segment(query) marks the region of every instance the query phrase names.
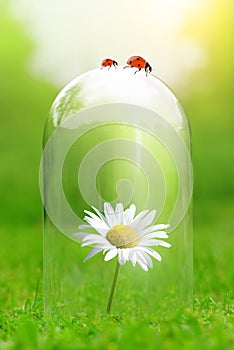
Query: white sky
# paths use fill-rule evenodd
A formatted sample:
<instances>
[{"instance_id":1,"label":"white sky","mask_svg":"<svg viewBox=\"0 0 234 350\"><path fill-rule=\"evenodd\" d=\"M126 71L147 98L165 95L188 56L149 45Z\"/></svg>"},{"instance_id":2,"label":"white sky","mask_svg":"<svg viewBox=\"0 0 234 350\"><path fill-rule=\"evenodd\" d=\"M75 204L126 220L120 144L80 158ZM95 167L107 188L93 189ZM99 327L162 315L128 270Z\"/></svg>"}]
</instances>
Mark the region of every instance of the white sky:
<instances>
[{"instance_id":1,"label":"white sky","mask_svg":"<svg viewBox=\"0 0 234 350\"><path fill-rule=\"evenodd\" d=\"M193 16L199 16L199 12L204 5L201 0L87 0L16 0L12 10L16 17L22 20L30 34L37 43L37 47L31 60L30 68L35 74L44 76L60 86L65 84L79 74L99 66L103 58L109 57L115 59L120 65L125 63L128 58L133 55L142 55L155 69L154 73L160 77L171 86L180 85L186 78L188 72L204 64L206 55L204 49L190 37L180 34L186 21Z\"/></svg>"}]
</instances>

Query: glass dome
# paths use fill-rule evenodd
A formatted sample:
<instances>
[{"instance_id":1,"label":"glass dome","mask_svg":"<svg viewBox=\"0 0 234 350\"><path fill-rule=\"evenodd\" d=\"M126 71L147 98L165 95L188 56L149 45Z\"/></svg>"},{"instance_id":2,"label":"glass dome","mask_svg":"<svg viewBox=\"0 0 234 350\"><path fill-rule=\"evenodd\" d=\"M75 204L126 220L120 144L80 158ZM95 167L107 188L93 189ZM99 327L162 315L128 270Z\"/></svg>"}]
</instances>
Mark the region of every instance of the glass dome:
<instances>
[{"instance_id":1,"label":"glass dome","mask_svg":"<svg viewBox=\"0 0 234 350\"><path fill-rule=\"evenodd\" d=\"M41 165L40 187L45 211L44 230L44 272L45 312L50 315L56 312L72 314L82 312L104 314L111 288L110 281L114 278L116 261L120 270L115 289L115 299L111 299L112 313L139 315L147 312L153 315L161 310L168 312L178 306L188 306L192 299L192 229L191 208L192 186L192 167L190 155L190 134L188 121L177 99L168 87L154 75L141 71L134 74L134 70L112 67L92 70L76 78L61 91L53 103L44 130L44 147ZM87 255L91 258L83 262ZM124 237L124 241L118 241Z\"/></svg>"}]
</instances>

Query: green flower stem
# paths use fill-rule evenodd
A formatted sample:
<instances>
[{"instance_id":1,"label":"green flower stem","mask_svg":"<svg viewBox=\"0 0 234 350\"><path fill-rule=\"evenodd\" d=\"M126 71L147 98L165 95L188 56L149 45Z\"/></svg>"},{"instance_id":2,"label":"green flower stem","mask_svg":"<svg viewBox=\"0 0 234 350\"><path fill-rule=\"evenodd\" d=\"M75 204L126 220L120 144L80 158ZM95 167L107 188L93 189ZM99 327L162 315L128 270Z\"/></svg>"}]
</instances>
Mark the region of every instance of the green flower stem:
<instances>
[{"instance_id":1,"label":"green flower stem","mask_svg":"<svg viewBox=\"0 0 234 350\"><path fill-rule=\"evenodd\" d=\"M115 292L116 288L117 281L119 272L120 265L118 261L118 260L117 258L117 263L114 277L110 293L107 306L107 313L110 313L111 308Z\"/></svg>"}]
</instances>

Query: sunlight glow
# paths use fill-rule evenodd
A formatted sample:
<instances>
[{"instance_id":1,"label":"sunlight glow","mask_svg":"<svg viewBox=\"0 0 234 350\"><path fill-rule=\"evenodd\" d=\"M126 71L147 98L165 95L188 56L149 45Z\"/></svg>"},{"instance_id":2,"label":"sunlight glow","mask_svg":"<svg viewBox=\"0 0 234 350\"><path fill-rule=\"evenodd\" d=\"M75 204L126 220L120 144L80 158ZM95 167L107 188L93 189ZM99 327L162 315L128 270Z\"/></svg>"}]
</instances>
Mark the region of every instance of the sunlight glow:
<instances>
[{"instance_id":1,"label":"sunlight glow","mask_svg":"<svg viewBox=\"0 0 234 350\"><path fill-rule=\"evenodd\" d=\"M102 59L106 57L114 57L120 64L124 64L129 56L138 54L146 58L155 70L154 73L170 84L175 85L181 84L191 70L204 64L205 60L205 53L203 47L184 31L184 27L189 22L189 18L199 12L205 6L201 0L146 0L143 7L141 1L122 0L107 2L103 0L96 2L89 0L81 3L76 0L49 0L34 1L28 0L18 0L13 7L15 16L24 22L29 33L36 42L37 46L31 61L31 69L35 74L45 76L58 84L64 84L75 76L85 71L98 67Z\"/></svg>"}]
</instances>

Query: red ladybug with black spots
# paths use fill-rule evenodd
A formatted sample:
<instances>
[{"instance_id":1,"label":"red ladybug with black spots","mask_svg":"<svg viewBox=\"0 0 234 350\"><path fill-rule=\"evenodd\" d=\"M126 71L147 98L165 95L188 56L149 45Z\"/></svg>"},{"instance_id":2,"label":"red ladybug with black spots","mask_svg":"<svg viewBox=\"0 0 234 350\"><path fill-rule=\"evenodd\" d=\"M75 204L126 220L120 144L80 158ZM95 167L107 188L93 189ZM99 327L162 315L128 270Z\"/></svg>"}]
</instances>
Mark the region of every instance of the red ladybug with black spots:
<instances>
[{"instance_id":1,"label":"red ladybug with black spots","mask_svg":"<svg viewBox=\"0 0 234 350\"><path fill-rule=\"evenodd\" d=\"M101 69L104 67L109 67L110 70L111 66L115 66L114 67L118 66L118 64L115 60L108 58L107 58L103 60L101 64Z\"/></svg>"},{"instance_id":2,"label":"red ladybug with black spots","mask_svg":"<svg viewBox=\"0 0 234 350\"><path fill-rule=\"evenodd\" d=\"M123 67L125 68L130 67L134 67L139 69L133 74L135 74L141 70L142 69L144 69L146 73L146 75L152 71L152 68L148 62L143 58L139 56L131 56L127 61L128 66Z\"/></svg>"}]
</instances>

